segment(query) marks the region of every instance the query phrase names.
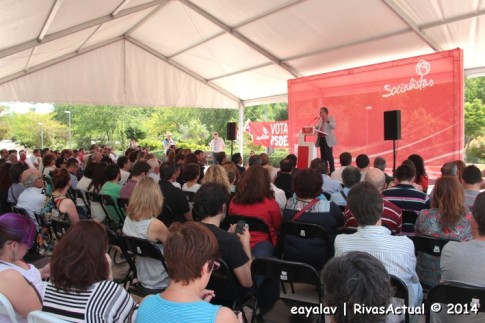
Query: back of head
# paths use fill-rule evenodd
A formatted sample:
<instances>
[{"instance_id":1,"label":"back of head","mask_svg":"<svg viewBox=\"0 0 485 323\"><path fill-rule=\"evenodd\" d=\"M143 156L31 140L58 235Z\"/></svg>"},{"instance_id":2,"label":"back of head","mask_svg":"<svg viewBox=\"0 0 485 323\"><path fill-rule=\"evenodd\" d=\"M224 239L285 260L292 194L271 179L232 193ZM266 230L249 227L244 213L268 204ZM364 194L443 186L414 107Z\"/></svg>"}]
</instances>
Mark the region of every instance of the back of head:
<instances>
[{"instance_id":1,"label":"back of head","mask_svg":"<svg viewBox=\"0 0 485 323\"><path fill-rule=\"evenodd\" d=\"M370 163L369 157L365 154L361 154L357 156L356 161L356 165L361 169L365 169L363 168L369 167Z\"/></svg>"},{"instance_id":2,"label":"back of head","mask_svg":"<svg viewBox=\"0 0 485 323\"><path fill-rule=\"evenodd\" d=\"M434 190L433 196L430 207L439 209L440 215L440 222L445 227L450 227L457 223L465 213L464 191L462 186L456 177L448 176L444 176L437 179Z\"/></svg>"},{"instance_id":3,"label":"back of head","mask_svg":"<svg viewBox=\"0 0 485 323\"><path fill-rule=\"evenodd\" d=\"M364 179L364 181L368 182L375 186L379 191L383 190L385 186L385 175L383 171L377 168L372 168L374 169L369 169L366 173Z\"/></svg>"},{"instance_id":4,"label":"back of head","mask_svg":"<svg viewBox=\"0 0 485 323\"><path fill-rule=\"evenodd\" d=\"M477 196L473 205L471 209L472 209L472 214L475 221L477 225L478 234L481 236L485 236L485 192L482 192Z\"/></svg>"},{"instance_id":5,"label":"back of head","mask_svg":"<svg viewBox=\"0 0 485 323\"><path fill-rule=\"evenodd\" d=\"M14 165L13 163L9 170L9 176L12 183L19 183L21 180L22 173L28 169L29 169L29 166L25 164L21 163L15 163Z\"/></svg>"},{"instance_id":6,"label":"back of head","mask_svg":"<svg viewBox=\"0 0 485 323\"><path fill-rule=\"evenodd\" d=\"M154 172L156 169L160 167L160 165L158 159L155 157L148 159L147 162L150 167L150 171Z\"/></svg>"},{"instance_id":7,"label":"back of head","mask_svg":"<svg viewBox=\"0 0 485 323\"><path fill-rule=\"evenodd\" d=\"M290 154L288 155L287 155L286 159L289 159L292 163L294 168L295 166L296 168L297 162L297 156L294 154Z\"/></svg>"},{"instance_id":8,"label":"back of head","mask_svg":"<svg viewBox=\"0 0 485 323\"><path fill-rule=\"evenodd\" d=\"M281 172L285 172L287 173L291 172L294 166L292 162L288 159L284 158L286 159L281 160L280 163L280 170Z\"/></svg>"},{"instance_id":9,"label":"back of head","mask_svg":"<svg viewBox=\"0 0 485 323\"><path fill-rule=\"evenodd\" d=\"M301 170L296 173L293 177L292 187L298 198L306 199L315 198L322 194L322 190L323 180L321 174L314 169L305 168Z\"/></svg>"},{"instance_id":10,"label":"back of head","mask_svg":"<svg viewBox=\"0 0 485 323\"><path fill-rule=\"evenodd\" d=\"M177 221L170 226L168 236L164 248L164 255L167 265L170 279L175 282L180 282L184 285L186 285L202 277L202 269L207 262L210 270L211 270L214 263L219 257L218 243L213 233L203 225L196 222L191 221L181 224Z\"/></svg>"},{"instance_id":11,"label":"back of head","mask_svg":"<svg viewBox=\"0 0 485 323\"><path fill-rule=\"evenodd\" d=\"M34 187L35 183L35 182L38 178L42 178L41 172L36 169L27 169L22 173L22 177L21 178L22 184L25 188Z\"/></svg>"},{"instance_id":12,"label":"back of head","mask_svg":"<svg viewBox=\"0 0 485 323\"><path fill-rule=\"evenodd\" d=\"M262 164L262 159L260 155L254 155L250 157L248 161L249 166L260 165Z\"/></svg>"},{"instance_id":13,"label":"back of head","mask_svg":"<svg viewBox=\"0 0 485 323\"><path fill-rule=\"evenodd\" d=\"M241 180L237 186L236 194L233 199L234 202L238 204L254 204L259 202L263 202L264 199L274 197L274 195L270 188L270 178L269 173L263 166L255 165L248 168L242 175Z\"/></svg>"},{"instance_id":14,"label":"back of head","mask_svg":"<svg viewBox=\"0 0 485 323\"><path fill-rule=\"evenodd\" d=\"M224 204L228 203L229 199L229 193L226 187L222 184L213 182L214 183L206 183L202 185L196 193L194 199L194 204L193 209L199 217L203 219L207 217L211 217L219 214L223 212L223 208Z\"/></svg>"},{"instance_id":15,"label":"back of head","mask_svg":"<svg viewBox=\"0 0 485 323\"><path fill-rule=\"evenodd\" d=\"M411 155L407 157L409 158L406 158L412 162L414 166L416 171L416 175L414 175L418 178L421 176L425 176L426 174L426 172L424 166L424 162L423 158L420 155L414 154Z\"/></svg>"},{"instance_id":16,"label":"back of head","mask_svg":"<svg viewBox=\"0 0 485 323\"><path fill-rule=\"evenodd\" d=\"M458 169L457 165L453 162L447 162L440 168L442 176L457 176L458 174Z\"/></svg>"},{"instance_id":17,"label":"back of head","mask_svg":"<svg viewBox=\"0 0 485 323\"><path fill-rule=\"evenodd\" d=\"M105 256L106 249L108 245L108 239L104 227L100 224L94 221L79 221L71 226L63 236L56 246L52 255L50 272L52 282L56 288L64 290L70 290L85 291L93 284L100 281L107 280L109 275L109 264Z\"/></svg>"},{"instance_id":18,"label":"back of head","mask_svg":"<svg viewBox=\"0 0 485 323\"><path fill-rule=\"evenodd\" d=\"M386 160L384 158L380 157L376 157L374 160L373 167L379 169L384 172L386 167Z\"/></svg>"},{"instance_id":19,"label":"back of head","mask_svg":"<svg viewBox=\"0 0 485 323\"><path fill-rule=\"evenodd\" d=\"M235 165L236 163L236 165L241 163L242 161L242 157L240 153L236 153L232 155L231 160Z\"/></svg>"},{"instance_id":20,"label":"back of head","mask_svg":"<svg viewBox=\"0 0 485 323\"><path fill-rule=\"evenodd\" d=\"M188 163L183 170L183 174L186 181L191 181L197 179L200 175L200 168L199 164L195 163Z\"/></svg>"},{"instance_id":21,"label":"back of head","mask_svg":"<svg viewBox=\"0 0 485 323\"><path fill-rule=\"evenodd\" d=\"M206 172L202 181L203 184L211 182L216 182L222 184L226 186L228 191L230 190L231 185L228 178L227 174L223 167L219 165L211 165Z\"/></svg>"},{"instance_id":22,"label":"back of head","mask_svg":"<svg viewBox=\"0 0 485 323\"><path fill-rule=\"evenodd\" d=\"M383 211L383 201L381 194L375 186L367 182L361 182L352 187L352 188L349 192L347 202L347 206L360 226L375 225L380 218Z\"/></svg>"},{"instance_id":23,"label":"back of head","mask_svg":"<svg viewBox=\"0 0 485 323\"><path fill-rule=\"evenodd\" d=\"M144 173L148 173L150 170L150 166L146 161L142 160L137 162L133 165L133 166L131 174L133 175L131 176L138 176Z\"/></svg>"},{"instance_id":24,"label":"back of head","mask_svg":"<svg viewBox=\"0 0 485 323\"><path fill-rule=\"evenodd\" d=\"M69 168L75 166L77 167L79 165L79 161L75 158L69 158L66 163L66 167Z\"/></svg>"},{"instance_id":25,"label":"back of head","mask_svg":"<svg viewBox=\"0 0 485 323\"><path fill-rule=\"evenodd\" d=\"M241 174L237 168L234 163L230 162L223 165L223 167L226 172L228 179L231 184L236 184L238 183L240 178L240 174Z\"/></svg>"},{"instance_id":26,"label":"back of head","mask_svg":"<svg viewBox=\"0 0 485 323\"><path fill-rule=\"evenodd\" d=\"M269 158L268 154L264 153L262 153L260 154L261 158L261 165L264 166L269 164Z\"/></svg>"},{"instance_id":27,"label":"back of head","mask_svg":"<svg viewBox=\"0 0 485 323\"><path fill-rule=\"evenodd\" d=\"M157 183L150 177L147 177L140 180L135 187L130 198L129 204L127 208L127 214L130 219L137 221L144 219L148 219L153 217L157 217L161 212L164 199L163 195Z\"/></svg>"},{"instance_id":28,"label":"back of head","mask_svg":"<svg viewBox=\"0 0 485 323\"><path fill-rule=\"evenodd\" d=\"M354 314L354 304L364 304L369 307L386 307L391 297L391 292L390 277L382 263L376 258L368 253L357 251L352 251L342 256L332 258L326 265L322 273L322 280L325 287L325 293L323 301L324 305L338 308L337 312L332 318L332 322L386 322L386 316L382 314L365 314L367 315ZM344 310L343 306L347 306L347 311Z\"/></svg>"},{"instance_id":29,"label":"back of head","mask_svg":"<svg viewBox=\"0 0 485 323\"><path fill-rule=\"evenodd\" d=\"M67 170L66 169L56 168L51 174L52 181L54 189L63 189L68 186L68 185L70 181L70 176Z\"/></svg>"},{"instance_id":30,"label":"back of head","mask_svg":"<svg viewBox=\"0 0 485 323\"><path fill-rule=\"evenodd\" d=\"M403 164L397 167L395 175L398 182L405 181L412 181L414 178L416 173L415 172L415 168L412 166L408 164L403 163Z\"/></svg>"},{"instance_id":31,"label":"back of head","mask_svg":"<svg viewBox=\"0 0 485 323\"><path fill-rule=\"evenodd\" d=\"M171 161L163 162L160 168L160 175L161 179L165 180L169 180L175 173L177 169L176 163Z\"/></svg>"},{"instance_id":32,"label":"back of head","mask_svg":"<svg viewBox=\"0 0 485 323\"><path fill-rule=\"evenodd\" d=\"M105 172L106 180L108 181L112 181L118 178L119 178L120 173L120 169L118 165L116 164L111 164L107 166L106 165Z\"/></svg>"},{"instance_id":33,"label":"back of head","mask_svg":"<svg viewBox=\"0 0 485 323\"><path fill-rule=\"evenodd\" d=\"M32 220L28 217L15 213L7 213L0 216L0 252L8 241L14 241L28 245L30 249L33 243L36 233L36 229L35 225Z\"/></svg>"},{"instance_id":34,"label":"back of head","mask_svg":"<svg viewBox=\"0 0 485 323\"><path fill-rule=\"evenodd\" d=\"M216 159L219 165L220 163L221 165L225 163L227 158L226 155L227 154L223 151L221 152L216 153Z\"/></svg>"},{"instance_id":35,"label":"back of head","mask_svg":"<svg viewBox=\"0 0 485 323\"><path fill-rule=\"evenodd\" d=\"M340 154L339 159L341 166L347 166L351 165L352 161L352 156L350 152L344 152Z\"/></svg>"},{"instance_id":36,"label":"back of head","mask_svg":"<svg viewBox=\"0 0 485 323\"><path fill-rule=\"evenodd\" d=\"M470 165L466 167L465 167L462 174L462 178L464 182L464 183L472 185L475 184L481 183L482 179L482 177L480 169L474 165Z\"/></svg>"},{"instance_id":37,"label":"back of head","mask_svg":"<svg viewBox=\"0 0 485 323\"><path fill-rule=\"evenodd\" d=\"M328 167L326 162L323 162L323 160L319 158L316 158L312 160L310 164L310 168L315 170L317 173L326 175L328 172Z\"/></svg>"},{"instance_id":38,"label":"back of head","mask_svg":"<svg viewBox=\"0 0 485 323\"><path fill-rule=\"evenodd\" d=\"M117 164L120 168L121 169L129 162L129 158L125 156L122 156L117 159Z\"/></svg>"},{"instance_id":39,"label":"back of head","mask_svg":"<svg viewBox=\"0 0 485 323\"><path fill-rule=\"evenodd\" d=\"M361 176L360 170L356 167L348 165L343 171L342 174L342 181L345 187L350 188L361 181Z\"/></svg>"}]
</instances>

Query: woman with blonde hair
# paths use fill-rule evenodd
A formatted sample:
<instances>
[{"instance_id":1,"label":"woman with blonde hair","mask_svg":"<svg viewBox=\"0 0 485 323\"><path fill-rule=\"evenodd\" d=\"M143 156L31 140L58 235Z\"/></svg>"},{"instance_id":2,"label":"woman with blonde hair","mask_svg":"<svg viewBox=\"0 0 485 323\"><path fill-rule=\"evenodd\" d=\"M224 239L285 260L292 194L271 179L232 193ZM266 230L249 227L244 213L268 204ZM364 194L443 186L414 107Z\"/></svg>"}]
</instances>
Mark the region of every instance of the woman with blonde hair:
<instances>
[{"instance_id":1,"label":"woman with blonde hair","mask_svg":"<svg viewBox=\"0 0 485 323\"><path fill-rule=\"evenodd\" d=\"M136 185L130 198L129 204L127 208L127 216L124 223L123 230L124 235L145 239L156 243L161 242L162 244L166 242L168 230L164 223L157 219L158 216L161 212L164 198L157 183L150 177L146 177L139 181ZM153 290L162 290L168 286L168 276L160 261L147 258L141 258L136 261L138 280L145 288ZM158 244L158 247L163 251L163 245Z\"/></svg>"},{"instance_id":2,"label":"woman with blonde hair","mask_svg":"<svg viewBox=\"0 0 485 323\"><path fill-rule=\"evenodd\" d=\"M231 184L229 181L227 174L225 170L222 166L218 165L211 165L206 172L202 181L202 184L212 182L223 184L228 189L229 193L231 189Z\"/></svg>"},{"instance_id":3,"label":"woman with blonde hair","mask_svg":"<svg viewBox=\"0 0 485 323\"><path fill-rule=\"evenodd\" d=\"M464 190L462 186L455 177L443 176L436 181L433 196L431 203L431 209L421 211L416 221L415 228L415 235L428 236L439 238L453 239L461 241L466 241L472 239L471 214L466 211L464 197ZM433 286L439 283L441 275L439 267L439 257L436 257L424 254L418 254L417 271L421 281L428 285Z\"/></svg>"}]
</instances>

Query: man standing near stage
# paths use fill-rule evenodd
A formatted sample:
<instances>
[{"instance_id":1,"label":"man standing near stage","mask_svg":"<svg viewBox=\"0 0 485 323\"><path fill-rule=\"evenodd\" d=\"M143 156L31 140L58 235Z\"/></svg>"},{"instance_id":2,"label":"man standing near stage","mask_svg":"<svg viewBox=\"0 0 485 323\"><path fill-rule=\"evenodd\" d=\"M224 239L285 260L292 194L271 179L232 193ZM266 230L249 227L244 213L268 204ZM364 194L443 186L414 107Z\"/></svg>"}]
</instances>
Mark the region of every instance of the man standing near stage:
<instances>
[{"instance_id":1,"label":"man standing near stage","mask_svg":"<svg viewBox=\"0 0 485 323\"><path fill-rule=\"evenodd\" d=\"M214 132L213 134L213 138L210 143L210 148L212 152L214 165L215 164L217 164L216 154L219 152L223 152L225 148L225 144L223 139L219 137L217 132Z\"/></svg>"},{"instance_id":2,"label":"man standing near stage","mask_svg":"<svg viewBox=\"0 0 485 323\"><path fill-rule=\"evenodd\" d=\"M328 163L330 173L334 172L335 168L334 163L333 151L333 147L337 144L335 135L334 130L336 126L335 119L334 117L328 115L328 110L325 106L320 109L320 117L318 118L318 122L315 127L317 138L315 146L320 148L321 159L326 163Z\"/></svg>"}]
</instances>

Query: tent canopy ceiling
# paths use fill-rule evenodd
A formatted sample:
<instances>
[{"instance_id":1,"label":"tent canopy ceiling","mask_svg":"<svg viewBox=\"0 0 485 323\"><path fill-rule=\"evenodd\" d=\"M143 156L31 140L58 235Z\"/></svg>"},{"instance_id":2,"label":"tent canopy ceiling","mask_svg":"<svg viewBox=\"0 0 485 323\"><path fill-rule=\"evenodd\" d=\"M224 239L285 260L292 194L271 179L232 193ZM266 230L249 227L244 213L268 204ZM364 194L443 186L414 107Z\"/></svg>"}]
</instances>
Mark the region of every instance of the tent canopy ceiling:
<instances>
[{"instance_id":1,"label":"tent canopy ceiling","mask_svg":"<svg viewBox=\"0 0 485 323\"><path fill-rule=\"evenodd\" d=\"M456 48L464 49L465 75L485 75L485 1L439 0L270 0L82 0L0 0L0 101L58 102L127 105L220 107L231 108L286 99L288 79L376 63Z\"/></svg>"}]
</instances>

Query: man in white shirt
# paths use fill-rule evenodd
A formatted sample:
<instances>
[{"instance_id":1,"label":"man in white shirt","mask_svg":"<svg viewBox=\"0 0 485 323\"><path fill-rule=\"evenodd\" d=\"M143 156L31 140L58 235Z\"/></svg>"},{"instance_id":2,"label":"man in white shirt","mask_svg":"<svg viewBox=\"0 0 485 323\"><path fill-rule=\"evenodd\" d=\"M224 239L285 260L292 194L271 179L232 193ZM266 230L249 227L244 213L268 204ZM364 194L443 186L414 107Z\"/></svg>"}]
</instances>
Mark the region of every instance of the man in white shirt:
<instances>
[{"instance_id":1,"label":"man in white shirt","mask_svg":"<svg viewBox=\"0 0 485 323\"><path fill-rule=\"evenodd\" d=\"M333 172L331 174L331 178L336 180L342 183L342 173L344 169L352 163L352 156L350 152L344 152L340 154L339 159L341 167L337 169Z\"/></svg>"},{"instance_id":2,"label":"man in white shirt","mask_svg":"<svg viewBox=\"0 0 485 323\"><path fill-rule=\"evenodd\" d=\"M20 194L17 202L17 206L26 210L37 226L37 222L35 218L34 213L40 211L44 204L46 196L42 194L42 190L44 185L42 174L38 170L34 169L27 169L22 175L22 183L25 187L25 190Z\"/></svg>"},{"instance_id":3,"label":"man in white shirt","mask_svg":"<svg viewBox=\"0 0 485 323\"><path fill-rule=\"evenodd\" d=\"M224 151L225 145L225 143L223 139L219 137L217 132L214 132L213 134L213 138L210 143L210 148L212 152L214 164L217 164L216 154L219 152L220 152Z\"/></svg>"},{"instance_id":4,"label":"man in white shirt","mask_svg":"<svg viewBox=\"0 0 485 323\"><path fill-rule=\"evenodd\" d=\"M155 157L150 159L146 162L148 163L150 167L150 172L149 170L148 177L152 177L157 184L160 180L160 165L158 159Z\"/></svg>"},{"instance_id":5,"label":"man in white shirt","mask_svg":"<svg viewBox=\"0 0 485 323\"><path fill-rule=\"evenodd\" d=\"M360 251L369 253L381 261L389 273L398 277L407 285L409 293L409 302L410 306L419 306L422 301L422 289L416 271L416 259L413 242L407 236L392 236L390 230L381 225L381 215L383 211L383 200L379 191L374 185L368 182L361 182L350 189L347 201L347 205L359 225L357 233L351 234L342 234L337 236L335 240L335 256L339 256L351 251Z\"/></svg>"}]
</instances>

